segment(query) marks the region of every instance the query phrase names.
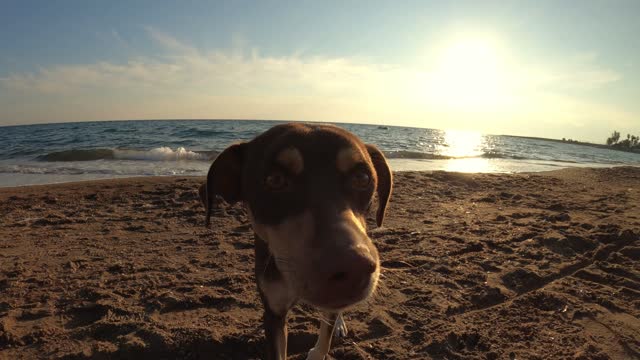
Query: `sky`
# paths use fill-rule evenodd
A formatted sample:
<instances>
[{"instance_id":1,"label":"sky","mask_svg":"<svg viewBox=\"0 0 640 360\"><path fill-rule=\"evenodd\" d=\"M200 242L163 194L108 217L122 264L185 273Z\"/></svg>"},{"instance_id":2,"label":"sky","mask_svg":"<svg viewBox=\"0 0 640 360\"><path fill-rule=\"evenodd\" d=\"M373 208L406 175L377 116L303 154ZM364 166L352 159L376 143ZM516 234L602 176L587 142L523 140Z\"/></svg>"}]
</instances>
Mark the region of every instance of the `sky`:
<instances>
[{"instance_id":1,"label":"sky","mask_svg":"<svg viewBox=\"0 0 640 360\"><path fill-rule=\"evenodd\" d=\"M478 131L482 133L567 138L603 143L613 130L640 135L640 9L640 0L526 1L305 1L135 1L62 1L0 0L0 125L80 121L156 119L263 119L367 123Z\"/></svg>"}]
</instances>

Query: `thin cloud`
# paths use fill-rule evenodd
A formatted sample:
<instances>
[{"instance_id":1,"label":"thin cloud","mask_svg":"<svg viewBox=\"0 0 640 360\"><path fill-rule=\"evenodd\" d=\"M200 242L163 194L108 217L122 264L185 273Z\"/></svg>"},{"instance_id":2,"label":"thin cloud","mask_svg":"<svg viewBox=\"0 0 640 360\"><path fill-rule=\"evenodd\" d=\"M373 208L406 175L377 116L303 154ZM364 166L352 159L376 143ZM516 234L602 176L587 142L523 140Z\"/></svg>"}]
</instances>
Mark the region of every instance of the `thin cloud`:
<instances>
[{"instance_id":1,"label":"thin cloud","mask_svg":"<svg viewBox=\"0 0 640 360\"><path fill-rule=\"evenodd\" d=\"M235 51L214 50L206 54L148 26L146 30L153 40L172 52L169 56L141 57L122 64L103 62L92 64L62 65L40 68L37 72L12 74L0 80L3 88L27 94L31 93L66 94L91 90L127 89L131 91L142 90L147 91L150 87L168 92L203 91L213 94L257 95L265 91L273 95L298 94L302 91L328 96L357 95L367 95L383 85L392 85L396 76L407 77L406 71L393 67L362 63L342 58L304 58L299 56L281 57L262 56L255 50L247 57Z\"/></svg>"},{"instance_id":2,"label":"thin cloud","mask_svg":"<svg viewBox=\"0 0 640 360\"><path fill-rule=\"evenodd\" d=\"M115 41L117 45L128 50L132 49L131 48L130 44L122 38L118 31L115 29L111 29L110 35Z\"/></svg>"},{"instance_id":3,"label":"thin cloud","mask_svg":"<svg viewBox=\"0 0 640 360\"><path fill-rule=\"evenodd\" d=\"M150 38L155 42L159 44L167 50L180 54L185 55L189 54L196 55L198 54L198 50L195 48L184 43L180 41L174 37L159 30L151 26L143 26L143 28Z\"/></svg>"},{"instance_id":4,"label":"thin cloud","mask_svg":"<svg viewBox=\"0 0 640 360\"><path fill-rule=\"evenodd\" d=\"M617 71L599 66L597 62L599 54L592 52L577 54L570 56L561 63L557 63L545 66L537 65L521 68L520 73L525 74L529 74L527 82L535 87L540 87L557 91L570 91L574 90L585 91L595 90L617 82L622 79L622 75Z\"/></svg>"}]
</instances>

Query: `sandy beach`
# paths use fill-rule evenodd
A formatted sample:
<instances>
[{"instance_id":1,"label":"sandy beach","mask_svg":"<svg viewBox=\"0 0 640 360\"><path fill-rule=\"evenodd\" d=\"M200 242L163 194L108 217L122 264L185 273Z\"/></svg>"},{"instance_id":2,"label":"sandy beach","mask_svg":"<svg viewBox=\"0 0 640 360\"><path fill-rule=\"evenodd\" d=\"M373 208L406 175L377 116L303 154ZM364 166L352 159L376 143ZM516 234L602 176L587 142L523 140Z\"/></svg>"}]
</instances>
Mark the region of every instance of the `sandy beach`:
<instances>
[{"instance_id":1,"label":"sandy beach","mask_svg":"<svg viewBox=\"0 0 640 360\"><path fill-rule=\"evenodd\" d=\"M383 275L375 297L344 314L351 334L334 342L331 357L343 359L640 359L640 168L622 167L599 169L575 168L542 173L498 174L465 174L445 172L396 172L396 185L384 227L377 229L370 220L370 233L380 252ZM0 189L0 359L259 359L262 355L261 307L253 278L253 235L243 208L221 204L214 214L210 230L204 227L204 213L196 195L202 177L144 177ZM289 353L291 359L303 359L315 341L319 322L314 309L300 305L289 316Z\"/></svg>"}]
</instances>

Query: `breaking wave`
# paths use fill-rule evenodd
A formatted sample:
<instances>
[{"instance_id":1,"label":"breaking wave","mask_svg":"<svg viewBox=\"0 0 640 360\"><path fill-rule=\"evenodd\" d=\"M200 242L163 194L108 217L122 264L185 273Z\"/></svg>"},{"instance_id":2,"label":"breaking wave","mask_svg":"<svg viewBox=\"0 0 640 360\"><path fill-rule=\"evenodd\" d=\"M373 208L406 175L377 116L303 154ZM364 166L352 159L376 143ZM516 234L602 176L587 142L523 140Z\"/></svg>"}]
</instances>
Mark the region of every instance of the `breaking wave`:
<instances>
[{"instance_id":1,"label":"breaking wave","mask_svg":"<svg viewBox=\"0 0 640 360\"><path fill-rule=\"evenodd\" d=\"M107 160L133 160L156 161L198 160L203 161L215 158L218 152L208 151L193 151L180 147L175 150L169 147L159 147L148 150L120 149L76 149L49 153L38 157L38 160L50 162L67 161L84 161Z\"/></svg>"}]
</instances>

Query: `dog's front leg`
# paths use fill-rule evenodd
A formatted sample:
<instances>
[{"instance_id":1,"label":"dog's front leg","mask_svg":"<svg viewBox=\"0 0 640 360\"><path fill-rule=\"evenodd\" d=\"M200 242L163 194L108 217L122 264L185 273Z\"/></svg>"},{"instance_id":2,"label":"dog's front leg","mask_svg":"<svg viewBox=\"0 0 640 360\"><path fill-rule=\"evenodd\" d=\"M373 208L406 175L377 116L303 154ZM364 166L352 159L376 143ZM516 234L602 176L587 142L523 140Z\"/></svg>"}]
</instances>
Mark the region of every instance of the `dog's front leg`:
<instances>
[{"instance_id":1,"label":"dog's front leg","mask_svg":"<svg viewBox=\"0 0 640 360\"><path fill-rule=\"evenodd\" d=\"M295 302L295 297L285 281L282 274L273 261L273 257L269 252L265 242L256 236L255 251L255 272L258 285L258 290L264 307L263 324L265 332L266 348L266 360L285 360L287 357L287 331L286 320L288 312Z\"/></svg>"},{"instance_id":2,"label":"dog's front leg","mask_svg":"<svg viewBox=\"0 0 640 360\"><path fill-rule=\"evenodd\" d=\"M270 310L268 306L265 306L264 317L264 327L266 339L267 360L286 360L287 356L287 331L286 318L287 314L279 315Z\"/></svg>"},{"instance_id":3,"label":"dog's front leg","mask_svg":"<svg viewBox=\"0 0 640 360\"><path fill-rule=\"evenodd\" d=\"M333 336L335 322L339 315L333 313L329 313L322 317L321 318L321 324L318 339L315 345L309 352L307 356L307 360L323 360L328 353L331 345L332 336Z\"/></svg>"}]
</instances>

